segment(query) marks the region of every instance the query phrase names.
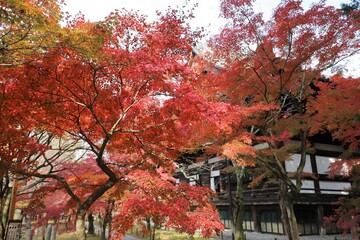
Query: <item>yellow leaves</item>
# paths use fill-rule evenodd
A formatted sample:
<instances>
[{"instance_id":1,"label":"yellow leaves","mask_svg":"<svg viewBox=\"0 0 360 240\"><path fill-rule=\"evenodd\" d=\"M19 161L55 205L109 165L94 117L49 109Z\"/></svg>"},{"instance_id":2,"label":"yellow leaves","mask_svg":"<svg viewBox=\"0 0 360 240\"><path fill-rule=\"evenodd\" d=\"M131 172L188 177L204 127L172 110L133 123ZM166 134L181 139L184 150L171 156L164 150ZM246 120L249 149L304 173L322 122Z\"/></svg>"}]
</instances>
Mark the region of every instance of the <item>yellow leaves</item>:
<instances>
[{"instance_id":1,"label":"yellow leaves","mask_svg":"<svg viewBox=\"0 0 360 240\"><path fill-rule=\"evenodd\" d=\"M27 1L22 1L18 3L24 13L39 21L39 20L45 23L53 23L57 24L60 20L61 16L60 11L60 5L61 3L55 0L48 1L36 0L25 0Z\"/></svg>"},{"instance_id":2,"label":"yellow leaves","mask_svg":"<svg viewBox=\"0 0 360 240\"><path fill-rule=\"evenodd\" d=\"M1 14L2 17L0 27L3 31L0 35L2 42L0 46L3 50L3 54L0 58L0 62L9 65L16 65L29 60L26 58L38 58L37 56L33 56L33 54L40 54L44 52L44 49L48 49L56 44L56 39L55 34L60 28L59 23L61 19L60 2L56 0L45 1L41 0L29 0L23 1L16 0L12 1L6 1L1 4L2 8L1 11L6 11L6 14Z\"/></svg>"},{"instance_id":3,"label":"yellow leaves","mask_svg":"<svg viewBox=\"0 0 360 240\"><path fill-rule=\"evenodd\" d=\"M94 34L93 32L96 31L96 27L93 23L87 22L79 24L74 28L65 28L58 32L58 37L61 42L66 45L81 52L85 56L94 60L98 60L99 59L104 58L104 52L102 51L103 37L98 34Z\"/></svg>"}]
</instances>

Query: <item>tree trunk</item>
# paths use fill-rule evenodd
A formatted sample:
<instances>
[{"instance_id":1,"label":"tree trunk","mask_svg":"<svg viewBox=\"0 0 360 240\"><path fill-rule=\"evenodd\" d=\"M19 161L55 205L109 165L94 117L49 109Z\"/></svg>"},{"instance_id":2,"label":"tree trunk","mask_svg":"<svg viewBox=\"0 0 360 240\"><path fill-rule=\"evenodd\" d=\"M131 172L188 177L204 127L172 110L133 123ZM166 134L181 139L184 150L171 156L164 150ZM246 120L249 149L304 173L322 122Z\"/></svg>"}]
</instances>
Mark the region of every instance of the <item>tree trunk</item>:
<instances>
[{"instance_id":1,"label":"tree trunk","mask_svg":"<svg viewBox=\"0 0 360 240\"><path fill-rule=\"evenodd\" d=\"M284 183L280 183L279 198L279 205L281 210L282 216L282 220L284 228L284 230L288 238L288 240L300 240L299 235L298 229L297 222L294 209L294 195L292 192L288 192L288 189L286 184Z\"/></svg>"},{"instance_id":2,"label":"tree trunk","mask_svg":"<svg viewBox=\"0 0 360 240\"><path fill-rule=\"evenodd\" d=\"M50 224L48 224L46 228L45 236L45 240L50 240L51 235L52 225Z\"/></svg>"},{"instance_id":3,"label":"tree trunk","mask_svg":"<svg viewBox=\"0 0 360 240\"><path fill-rule=\"evenodd\" d=\"M32 240L32 230L30 229L26 229L25 234L25 239L28 240Z\"/></svg>"},{"instance_id":4,"label":"tree trunk","mask_svg":"<svg viewBox=\"0 0 360 240\"><path fill-rule=\"evenodd\" d=\"M5 196L4 199L2 199L1 219L0 230L0 239L4 239L5 237L6 230L8 217L10 203L11 199L11 195L9 190L7 190L4 195Z\"/></svg>"},{"instance_id":5,"label":"tree trunk","mask_svg":"<svg viewBox=\"0 0 360 240\"><path fill-rule=\"evenodd\" d=\"M108 224L109 239L111 234L112 228L112 208L109 208Z\"/></svg>"},{"instance_id":6,"label":"tree trunk","mask_svg":"<svg viewBox=\"0 0 360 240\"><path fill-rule=\"evenodd\" d=\"M51 233L50 240L56 240L57 226L58 225L54 224L51 229Z\"/></svg>"},{"instance_id":7,"label":"tree trunk","mask_svg":"<svg viewBox=\"0 0 360 240\"><path fill-rule=\"evenodd\" d=\"M106 233L106 229L108 225L108 231L110 236L111 232L111 228L112 216L112 211L110 206L109 205L106 209L105 214L103 221L102 227L101 238L103 240L103 239L107 239Z\"/></svg>"},{"instance_id":8,"label":"tree trunk","mask_svg":"<svg viewBox=\"0 0 360 240\"><path fill-rule=\"evenodd\" d=\"M155 240L155 232L156 230L155 225L154 225L150 232L150 240Z\"/></svg>"},{"instance_id":9,"label":"tree trunk","mask_svg":"<svg viewBox=\"0 0 360 240\"><path fill-rule=\"evenodd\" d=\"M105 216L103 222L101 226L102 226L101 236L101 240L105 240L106 238L106 231L107 223L107 219Z\"/></svg>"},{"instance_id":10,"label":"tree trunk","mask_svg":"<svg viewBox=\"0 0 360 240\"><path fill-rule=\"evenodd\" d=\"M151 231L151 221L150 217L146 217L146 223L147 229L150 233Z\"/></svg>"},{"instance_id":11,"label":"tree trunk","mask_svg":"<svg viewBox=\"0 0 360 240\"><path fill-rule=\"evenodd\" d=\"M95 232L94 229L95 231L94 226L94 217L93 217L91 212L88 216L88 225L89 223L88 228L88 234L94 235Z\"/></svg>"},{"instance_id":12,"label":"tree trunk","mask_svg":"<svg viewBox=\"0 0 360 240\"><path fill-rule=\"evenodd\" d=\"M65 223L65 230L68 231L69 229L69 225L71 220L71 216L70 214L67 218L66 216Z\"/></svg>"},{"instance_id":13,"label":"tree trunk","mask_svg":"<svg viewBox=\"0 0 360 240\"><path fill-rule=\"evenodd\" d=\"M27 214L25 217L26 227L25 238L26 240L30 240L32 239L31 218L31 216L30 218Z\"/></svg>"},{"instance_id":14,"label":"tree trunk","mask_svg":"<svg viewBox=\"0 0 360 240\"><path fill-rule=\"evenodd\" d=\"M34 235L32 240L38 240L39 230L39 228L36 228L34 232Z\"/></svg>"},{"instance_id":15,"label":"tree trunk","mask_svg":"<svg viewBox=\"0 0 360 240\"><path fill-rule=\"evenodd\" d=\"M82 209L78 210L76 218L76 232L75 230L76 238L78 240L86 240L85 225L85 219L86 211L85 209Z\"/></svg>"},{"instance_id":16,"label":"tree trunk","mask_svg":"<svg viewBox=\"0 0 360 240\"><path fill-rule=\"evenodd\" d=\"M154 240L153 231L154 230L151 225L151 221L150 217L146 217L146 227L149 233L149 240ZM153 227L155 228L155 224Z\"/></svg>"},{"instance_id":17,"label":"tree trunk","mask_svg":"<svg viewBox=\"0 0 360 240\"><path fill-rule=\"evenodd\" d=\"M6 228L6 224L5 226L2 222L0 225L0 239L4 239L5 235Z\"/></svg>"},{"instance_id":18,"label":"tree trunk","mask_svg":"<svg viewBox=\"0 0 360 240\"><path fill-rule=\"evenodd\" d=\"M106 238L105 233L107 224L106 219L106 217L103 217L102 214L99 213L98 215L99 225L101 230L100 231L100 240L105 240Z\"/></svg>"},{"instance_id":19,"label":"tree trunk","mask_svg":"<svg viewBox=\"0 0 360 240\"><path fill-rule=\"evenodd\" d=\"M43 240L45 240L46 230L47 223L42 223L41 234Z\"/></svg>"},{"instance_id":20,"label":"tree trunk","mask_svg":"<svg viewBox=\"0 0 360 240\"><path fill-rule=\"evenodd\" d=\"M243 178L245 170L245 166L239 166L233 165L235 166L235 170L237 182L236 201L236 205L233 211L233 215L235 231L235 240L245 240L244 228L243 227L243 222L245 210L244 205L243 184Z\"/></svg>"}]
</instances>

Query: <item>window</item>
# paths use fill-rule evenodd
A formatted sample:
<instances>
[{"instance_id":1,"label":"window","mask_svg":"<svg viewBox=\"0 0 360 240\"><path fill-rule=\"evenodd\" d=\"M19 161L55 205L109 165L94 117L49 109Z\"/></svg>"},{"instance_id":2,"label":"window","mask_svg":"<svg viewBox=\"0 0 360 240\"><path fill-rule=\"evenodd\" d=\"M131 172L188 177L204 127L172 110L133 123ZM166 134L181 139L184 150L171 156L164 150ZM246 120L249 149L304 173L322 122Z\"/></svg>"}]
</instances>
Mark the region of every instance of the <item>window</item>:
<instances>
[{"instance_id":1,"label":"window","mask_svg":"<svg viewBox=\"0 0 360 240\"><path fill-rule=\"evenodd\" d=\"M319 233L317 221L317 215L313 209L299 209L295 212L298 225L299 233L301 235L308 235L317 234Z\"/></svg>"},{"instance_id":2,"label":"window","mask_svg":"<svg viewBox=\"0 0 360 240\"><path fill-rule=\"evenodd\" d=\"M281 220L281 215L280 211L276 210L265 210L260 212L260 224L261 232L274 233L284 234L283 226Z\"/></svg>"},{"instance_id":3,"label":"window","mask_svg":"<svg viewBox=\"0 0 360 240\"><path fill-rule=\"evenodd\" d=\"M332 181L319 181L319 183L322 195L323 194L332 194L343 195L347 195L349 194L348 190L350 189L351 185L349 182L344 182L336 181L338 182Z\"/></svg>"},{"instance_id":4,"label":"window","mask_svg":"<svg viewBox=\"0 0 360 240\"><path fill-rule=\"evenodd\" d=\"M254 223L252 219L252 216L251 211L245 211L243 223L243 226L244 230L253 231L254 229Z\"/></svg>"},{"instance_id":5,"label":"window","mask_svg":"<svg viewBox=\"0 0 360 240\"><path fill-rule=\"evenodd\" d=\"M191 177L190 175L189 184L190 186L194 186L197 185L197 181L199 180L199 175L192 175Z\"/></svg>"},{"instance_id":6,"label":"window","mask_svg":"<svg viewBox=\"0 0 360 240\"><path fill-rule=\"evenodd\" d=\"M299 166L300 162L301 155L299 154L295 154L292 156L292 160L288 161L285 161L285 165L287 173L288 172L292 172L296 171L297 167ZM311 164L310 155L306 155L306 160L304 168L304 172L308 172L311 173L312 171Z\"/></svg>"},{"instance_id":7,"label":"window","mask_svg":"<svg viewBox=\"0 0 360 240\"><path fill-rule=\"evenodd\" d=\"M228 209L221 209L219 210L221 222L223 223L225 228L228 229L232 228L231 227L231 222L230 218L229 211Z\"/></svg>"}]
</instances>

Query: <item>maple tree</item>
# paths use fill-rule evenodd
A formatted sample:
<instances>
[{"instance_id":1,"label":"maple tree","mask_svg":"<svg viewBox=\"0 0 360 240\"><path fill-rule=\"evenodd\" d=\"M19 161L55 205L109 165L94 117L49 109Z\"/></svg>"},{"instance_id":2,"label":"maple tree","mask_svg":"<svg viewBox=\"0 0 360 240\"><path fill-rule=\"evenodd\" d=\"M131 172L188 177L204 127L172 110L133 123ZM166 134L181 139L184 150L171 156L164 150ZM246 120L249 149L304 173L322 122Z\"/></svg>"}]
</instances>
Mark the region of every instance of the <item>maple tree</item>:
<instances>
[{"instance_id":1,"label":"maple tree","mask_svg":"<svg viewBox=\"0 0 360 240\"><path fill-rule=\"evenodd\" d=\"M150 233L150 239L155 239L155 230L163 226L167 228L174 229L194 235L196 230L200 229L203 236L210 236L214 231L218 232L224 229L220 221L219 216L216 209L208 200L212 195L211 191L207 188L199 186L191 186L182 183L175 187L175 179L168 175L163 173L161 168L152 174L147 171L135 171L128 175L132 190L127 192L124 196L115 203L118 206L117 213L114 218L116 231L119 237L132 227L136 222L143 226L143 231ZM143 220L148 219L148 224L144 225ZM153 225L151 228L150 221Z\"/></svg>"},{"instance_id":2,"label":"maple tree","mask_svg":"<svg viewBox=\"0 0 360 240\"><path fill-rule=\"evenodd\" d=\"M307 152L312 151L311 136L328 130L334 137L340 139L345 145L358 137L358 126L357 113L346 119L346 114L357 109L355 103L358 96L358 79L344 79L341 84L354 84L352 90L339 85L335 90L319 93L318 87L326 85L323 71L332 68L344 59L356 53L359 49L358 26L356 19L343 17L342 11L331 6L326 6L323 2L315 3L307 10L302 9L301 1L282 1L274 11L271 19L266 22L262 19L262 14L254 12L251 0L225 1L221 3L222 15L229 21L220 34L209 41L213 52L210 59L217 59L217 63L211 60L207 67L210 71L203 72L197 84L197 88L206 98L232 104L233 109L242 110L244 118L239 118L239 123L229 130L225 136L218 137L213 143L224 147L212 148L232 160L238 166L255 165L263 169L263 174L255 179L259 182L266 177L274 178L279 186L279 201L285 232L289 239L299 239L299 235L293 205L296 197L300 191L303 179L312 175L304 171ZM295 152L301 155L296 171L288 174L283 163L291 158ZM241 229L237 221L241 217L241 213L234 217L237 230ZM236 239L243 239L242 231L236 231ZM233 117L234 112L226 112L225 119ZM343 118L339 119L334 113L335 108ZM241 182L242 171L238 171L237 176ZM204 69L204 62L200 62L197 67ZM241 193L236 203L241 205ZM344 126L348 121L353 121L350 125ZM290 140L298 140L294 145ZM353 146L358 144L356 139Z\"/></svg>"},{"instance_id":3,"label":"maple tree","mask_svg":"<svg viewBox=\"0 0 360 240\"><path fill-rule=\"evenodd\" d=\"M338 206L333 216L326 217L325 222L335 222L338 228L343 229L344 234L350 231L355 239L358 234L357 229L359 226L359 220L360 216L358 207L359 203L359 172L360 160L358 154L358 150L360 146L359 137L360 126L359 119L359 103L356 99L359 94L359 78L349 79L337 75L332 77L330 82L324 83L319 83L318 87L319 89L317 100L308 107L320 113L313 117L313 125L317 129L319 128L332 133L333 138L343 143L344 147L344 151L339 160L331 164L329 171L329 177L336 178L340 177L349 179L352 183L349 192L349 197L340 197L337 203Z\"/></svg>"},{"instance_id":4,"label":"maple tree","mask_svg":"<svg viewBox=\"0 0 360 240\"><path fill-rule=\"evenodd\" d=\"M52 46L55 40L55 33L59 27L58 22L61 16L60 7L61 1L1 1L0 6L0 94L0 161L1 165L6 167L1 167L1 188L0 192L1 200L1 212L0 237L3 238L8 218L8 213L7 204L10 198L10 184L17 176L9 172L7 168L17 167L22 168L27 164L20 159L27 159L31 156L36 155L44 149L36 140L29 137L28 132L30 126L17 110L18 105L11 94L14 86L11 74L15 67L25 62L31 60L27 57L31 55L36 59L34 54L39 53Z\"/></svg>"},{"instance_id":5,"label":"maple tree","mask_svg":"<svg viewBox=\"0 0 360 240\"><path fill-rule=\"evenodd\" d=\"M59 22L61 19L62 15L60 10L62 2L57 0L46 1L36 0L20 1L16 0L12 1L5 0L0 2L0 24L1 28L0 39L1 39L0 48L1 53L0 58L0 62L1 66L11 66L23 63L27 56L29 56L37 52L42 51L51 47L55 39L55 34L60 28Z\"/></svg>"},{"instance_id":6,"label":"maple tree","mask_svg":"<svg viewBox=\"0 0 360 240\"><path fill-rule=\"evenodd\" d=\"M359 173L360 159L352 159L351 161L347 160L339 161L331 165L331 176L344 176L344 167L346 167L348 171L345 175L348 178L352 181L351 188L347 190L349 190L349 197L340 197L336 203L338 207L335 210L333 215L325 217L325 223L335 223L338 228L343 230L343 234L351 233L353 240L359 237L358 227L359 227L360 212L358 207L360 202L359 191L360 193L359 184Z\"/></svg>"},{"instance_id":7,"label":"maple tree","mask_svg":"<svg viewBox=\"0 0 360 240\"><path fill-rule=\"evenodd\" d=\"M87 22L80 16L72 21L58 33L60 37L51 48L25 56L22 64L1 69L6 74L2 77L10 82L7 94L13 108L10 112L26 123L24 127L13 122L19 131L35 143L30 147L34 153L15 158L23 165L1 164L4 169L23 176L29 177L34 181L47 180L41 188L35 191L33 204L50 189L59 194L65 192L68 196L60 197L65 201L44 218L57 216L66 209L76 209L76 239L85 239L85 217L91 207L113 188L117 189L117 198L121 198L121 192L131 186L128 176L136 170L152 172L162 169L162 176L167 175L171 176L175 170L174 162L177 158L179 149L194 143L189 141L188 136L203 120L211 115L205 111L211 106L191 87L194 76L187 63L191 44L199 33L191 33L186 22L187 14L179 10L169 9L163 14L159 13L159 20L147 24L145 17L133 12L115 11L103 21L95 23ZM216 213L204 196L197 195L199 211L195 210L191 214L204 215L204 212L215 214L213 218L203 218L202 225L193 225L208 231L220 228ZM210 119L209 124L220 125L219 119ZM55 207L45 197L43 206ZM182 190L177 197L180 201L186 191ZM13 157L8 160L15 162ZM212 106L213 111L218 111Z\"/></svg>"}]
</instances>

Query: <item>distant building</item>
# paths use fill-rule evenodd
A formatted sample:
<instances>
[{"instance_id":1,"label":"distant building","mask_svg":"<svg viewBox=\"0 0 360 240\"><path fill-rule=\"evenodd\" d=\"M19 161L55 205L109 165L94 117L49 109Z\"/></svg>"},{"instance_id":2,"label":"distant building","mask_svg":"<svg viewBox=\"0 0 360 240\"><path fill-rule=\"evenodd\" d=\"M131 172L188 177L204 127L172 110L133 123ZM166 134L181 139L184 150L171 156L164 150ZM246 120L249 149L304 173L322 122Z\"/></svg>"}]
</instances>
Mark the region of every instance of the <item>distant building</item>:
<instances>
[{"instance_id":1,"label":"distant building","mask_svg":"<svg viewBox=\"0 0 360 240\"><path fill-rule=\"evenodd\" d=\"M304 172L312 173L317 178L305 178L298 198L294 206L298 224L300 235L332 234L341 231L334 226L329 226L324 223L324 216L331 216L335 207L334 204L340 196L349 196L350 181L341 177L335 180L328 178L329 167L332 162L336 161L343 151L342 147L332 144L315 142L314 146L316 150L316 154L307 155L307 159ZM175 177L178 182L187 182L210 187L217 195L213 202L219 210L223 222L226 228L231 228L229 205L229 188L234 195L236 188L236 179L234 175L229 173L224 169L232 163L224 159L215 157L202 162L190 164L183 163L177 171ZM247 173L244 179L244 183L245 215L243 225L245 230L267 233L284 234L283 225L281 219L281 214L278 202L278 187L275 185L260 186L253 189L246 187L251 181L253 176ZM300 154L294 154L291 161L284 162L287 172L294 172L299 163ZM347 171L345 165L343 171Z\"/></svg>"}]
</instances>

